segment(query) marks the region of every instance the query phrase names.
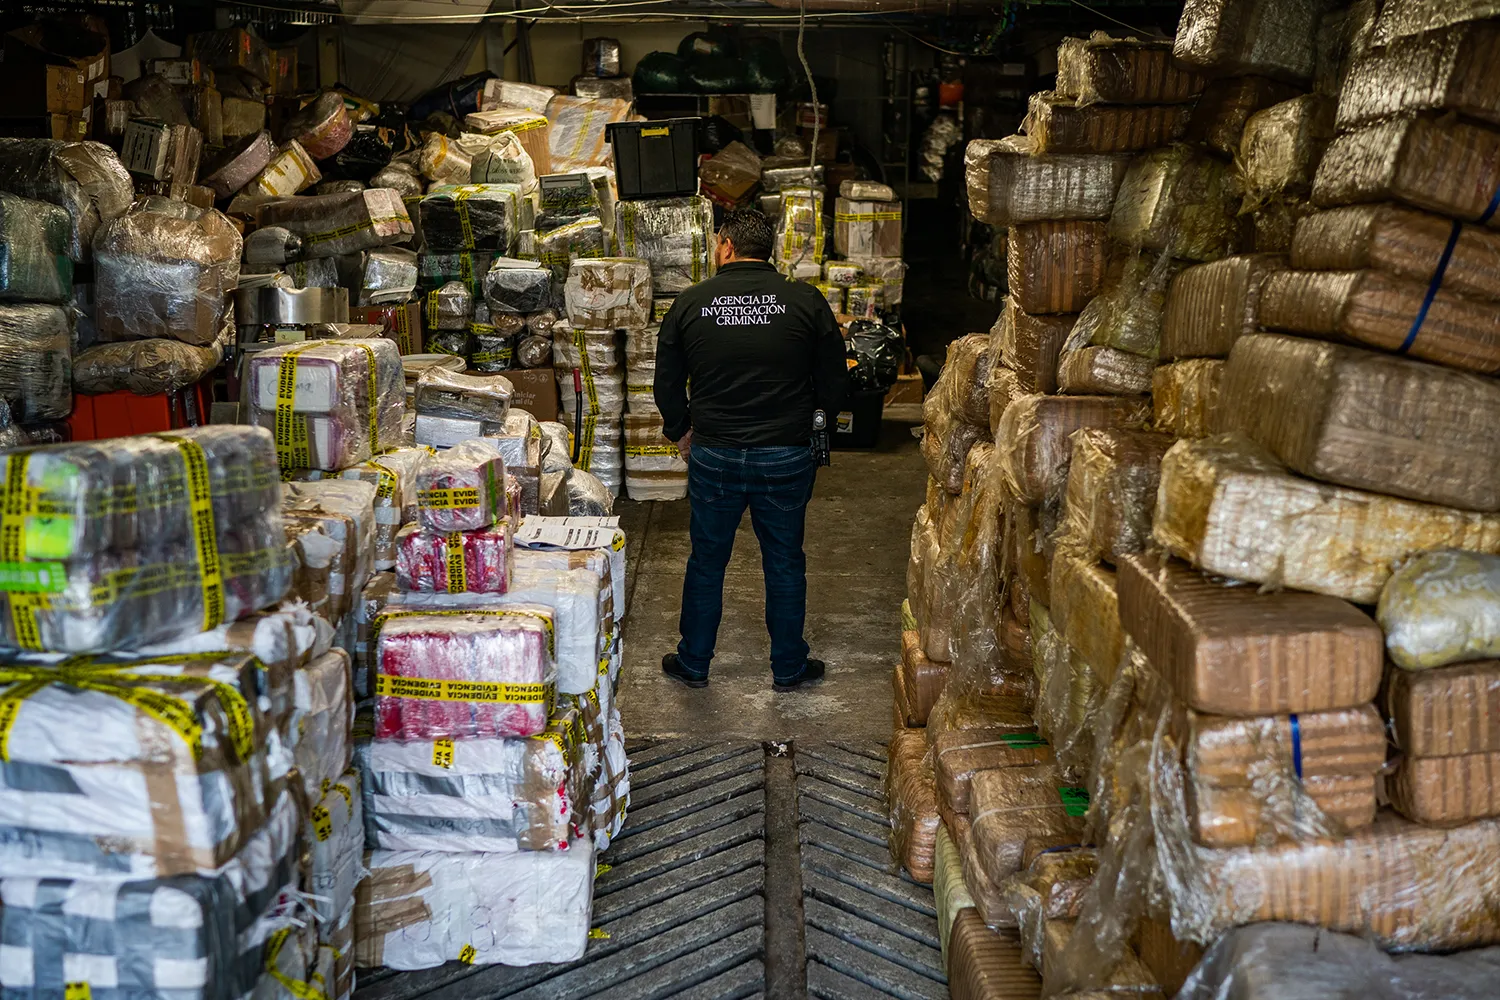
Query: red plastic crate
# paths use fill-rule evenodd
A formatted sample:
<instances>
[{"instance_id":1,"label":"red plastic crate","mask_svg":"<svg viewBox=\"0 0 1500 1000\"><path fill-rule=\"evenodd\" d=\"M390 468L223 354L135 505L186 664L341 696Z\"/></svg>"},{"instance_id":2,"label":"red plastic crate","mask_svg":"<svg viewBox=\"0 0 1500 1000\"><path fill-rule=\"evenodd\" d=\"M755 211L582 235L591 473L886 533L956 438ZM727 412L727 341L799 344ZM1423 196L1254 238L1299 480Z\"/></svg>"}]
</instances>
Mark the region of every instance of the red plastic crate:
<instances>
[{"instance_id":1,"label":"red plastic crate","mask_svg":"<svg viewBox=\"0 0 1500 1000\"><path fill-rule=\"evenodd\" d=\"M211 405L210 379L176 392L142 396L124 390L95 395L75 394L73 411L67 421L74 441L84 441L166 431L207 424Z\"/></svg>"}]
</instances>

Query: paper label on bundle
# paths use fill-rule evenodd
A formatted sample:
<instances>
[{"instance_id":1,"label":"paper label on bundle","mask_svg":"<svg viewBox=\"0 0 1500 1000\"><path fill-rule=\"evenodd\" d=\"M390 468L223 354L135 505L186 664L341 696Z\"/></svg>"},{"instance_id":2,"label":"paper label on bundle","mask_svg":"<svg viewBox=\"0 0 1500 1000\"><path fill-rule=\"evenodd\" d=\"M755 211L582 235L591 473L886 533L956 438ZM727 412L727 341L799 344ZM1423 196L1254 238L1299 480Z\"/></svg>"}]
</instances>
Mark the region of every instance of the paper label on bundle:
<instances>
[{"instance_id":1,"label":"paper label on bundle","mask_svg":"<svg viewBox=\"0 0 1500 1000\"><path fill-rule=\"evenodd\" d=\"M434 741L432 757L432 765L446 769L451 769L454 762L454 740L445 738Z\"/></svg>"},{"instance_id":2,"label":"paper label on bundle","mask_svg":"<svg viewBox=\"0 0 1500 1000\"><path fill-rule=\"evenodd\" d=\"M1086 788L1074 786L1059 786L1057 790L1065 812L1069 817L1082 817L1086 815L1089 807L1089 794Z\"/></svg>"},{"instance_id":3,"label":"paper label on bundle","mask_svg":"<svg viewBox=\"0 0 1500 1000\"><path fill-rule=\"evenodd\" d=\"M66 585L66 568L62 562L0 562L0 592L15 593L57 593L63 591Z\"/></svg>"}]
</instances>

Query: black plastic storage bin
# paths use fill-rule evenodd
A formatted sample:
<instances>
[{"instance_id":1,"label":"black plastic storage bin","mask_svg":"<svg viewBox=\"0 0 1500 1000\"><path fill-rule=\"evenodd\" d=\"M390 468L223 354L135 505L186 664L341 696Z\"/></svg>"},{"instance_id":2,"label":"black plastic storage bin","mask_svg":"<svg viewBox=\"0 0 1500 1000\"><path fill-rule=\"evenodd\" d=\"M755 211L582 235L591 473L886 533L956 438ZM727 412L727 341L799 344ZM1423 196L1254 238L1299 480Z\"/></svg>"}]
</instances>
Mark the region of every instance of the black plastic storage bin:
<instances>
[{"instance_id":1,"label":"black plastic storage bin","mask_svg":"<svg viewBox=\"0 0 1500 1000\"><path fill-rule=\"evenodd\" d=\"M621 201L689 196L697 193L697 118L679 118L659 121L610 123L606 126L608 138L612 146L618 192Z\"/></svg>"},{"instance_id":2,"label":"black plastic storage bin","mask_svg":"<svg viewBox=\"0 0 1500 1000\"><path fill-rule=\"evenodd\" d=\"M887 390L851 391L846 398L843 408L831 423L830 446L834 449L873 449L878 443L882 426L883 408Z\"/></svg>"}]
</instances>

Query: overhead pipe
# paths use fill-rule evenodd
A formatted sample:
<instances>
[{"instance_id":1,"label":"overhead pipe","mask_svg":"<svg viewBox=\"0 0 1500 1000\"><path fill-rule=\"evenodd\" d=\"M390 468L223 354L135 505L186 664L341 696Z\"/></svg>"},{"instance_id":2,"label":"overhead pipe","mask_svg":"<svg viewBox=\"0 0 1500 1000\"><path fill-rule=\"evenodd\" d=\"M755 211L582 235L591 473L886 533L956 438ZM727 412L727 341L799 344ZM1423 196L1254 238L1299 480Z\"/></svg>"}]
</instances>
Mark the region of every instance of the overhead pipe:
<instances>
[{"instance_id":1,"label":"overhead pipe","mask_svg":"<svg viewBox=\"0 0 1500 1000\"><path fill-rule=\"evenodd\" d=\"M926 16L949 16L997 11L1003 6L1003 0L765 0L769 5L780 9L795 10L805 9L810 13L855 13L864 12L898 14L902 13Z\"/></svg>"}]
</instances>

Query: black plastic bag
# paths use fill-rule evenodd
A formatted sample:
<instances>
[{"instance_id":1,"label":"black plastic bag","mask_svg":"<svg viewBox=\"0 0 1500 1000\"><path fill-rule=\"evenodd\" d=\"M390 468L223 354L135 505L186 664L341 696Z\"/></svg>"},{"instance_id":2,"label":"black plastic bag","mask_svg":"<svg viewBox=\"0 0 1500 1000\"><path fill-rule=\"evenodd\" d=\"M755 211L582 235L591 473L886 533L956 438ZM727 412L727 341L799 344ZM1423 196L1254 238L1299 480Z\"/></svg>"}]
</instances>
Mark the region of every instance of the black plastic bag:
<instances>
[{"instance_id":1,"label":"black plastic bag","mask_svg":"<svg viewBox=\"0 0 1500 1000\"><path fill-rule=\"evenodd\" d=\"M735 57L738 52L733 38L719 31L702 31L691 33L680 40L676 54L685 61L705 56L720 57Z\"/></svg>"},{"instance_id":2,"label":"black plastic bag","mask_svg":"<svg viewBox=\"0 0 1500 1000\"><path fill-rule=\"evenodd\" d=\"M701 55L688 59L686 77L691 89L705 93L745 93L748 88L748 71L745 61L736 57L717 55Z\"/></svg>"},{"instance_id":3,"label":"black plastic bag","mask_svg":"<svg viewBox=\"0 0 1500 1000\"><path fill-rule=\"evenodd\" d=\"M895 384L905 352L904 338L898 330L875 321L857 320L851 324L845 357L854 362L849 371L849 387L851 391L885 391Z\"/></svg>"},{"instance_id":4,"label":"black plastic bag","mask_svg":"<svg viewBox=\"0 0 1500 1000\"><path fill-rule=\"evenodd\" d=\"M480 110L480 102L485 82L495 76L490 71L484 71L441 86L426 93L413 102L408 111L408 118L412 121L422 121L435 112L444 112L460 120L466 115Z\"/></svg>"},{"instance_id":5,"label":"black plastic bag","mask_svg":"<svg viewBox=\"0 0 1500 1000\"><path fill-rule=\"evenodd\" d=\"M681 93L686 91L688 86L685 79L686 61L676 55L668 52L654 51L639 60L633 74L633 85L636 93Z\"/></svg>"},{"instance_id":6,"label":"black plastic bag","mask_svg":"<svg viewBox=\"0 0 1500 1000\"><path fill-rule=\"evenodd\" d=\"M742 48L747 71L748 92L753 93L780 93L790 85L791 71L787 58L778 41L771 38L754 38L746 41Z\"/></svg>"},{"instance_id":7,"label":"black plastic bag","mask_svg":"<svg viewBox=\"0 0 1500 1000\"><path fill-rule=\"evenodd\" d=\"M700 153L715 154L733 142L743 142L743 132L722 116L715 115L698 119L698 144Z\"/></svg>"},{"instance_id":8,"label":"black plastic bag","mask_svg":"<svg viewBox=\"0 0 1500 1000\"><path fill-rule=\"evenodd\" d=\"M390 163L394 152L379 128L359 126L350 140L332 159L336 168L332 173L341 178L357 180L368 184L372 177ZM325 178L330 177L330 172L324 169Z\"/></svg>"}]
</instances>

